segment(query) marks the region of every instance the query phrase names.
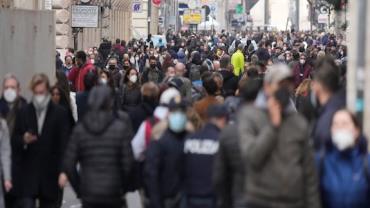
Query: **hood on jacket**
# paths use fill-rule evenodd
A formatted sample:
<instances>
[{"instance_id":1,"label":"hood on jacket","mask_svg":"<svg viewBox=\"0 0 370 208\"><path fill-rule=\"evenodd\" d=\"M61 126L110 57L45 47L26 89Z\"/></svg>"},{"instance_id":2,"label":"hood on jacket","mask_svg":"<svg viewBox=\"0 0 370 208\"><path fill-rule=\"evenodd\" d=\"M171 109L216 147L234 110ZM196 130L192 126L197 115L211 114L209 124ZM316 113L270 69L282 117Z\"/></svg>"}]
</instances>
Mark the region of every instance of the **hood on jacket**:
<instances>
[{"instance_id":1,"label":"hood on jacket","mask_svg":"<svg viewBox=\"0 0 370 208\"><path fill-rule=\"evenodd\" d=\"M111 111L112 104L111 93L111 89L106 86L98 86L93 88L89 95L87 104L88 106L88 111L82 122L86 130L94 134L101 134L105 132L105 131L113 121L114 117Z\"/></svg>"}]
</instances>

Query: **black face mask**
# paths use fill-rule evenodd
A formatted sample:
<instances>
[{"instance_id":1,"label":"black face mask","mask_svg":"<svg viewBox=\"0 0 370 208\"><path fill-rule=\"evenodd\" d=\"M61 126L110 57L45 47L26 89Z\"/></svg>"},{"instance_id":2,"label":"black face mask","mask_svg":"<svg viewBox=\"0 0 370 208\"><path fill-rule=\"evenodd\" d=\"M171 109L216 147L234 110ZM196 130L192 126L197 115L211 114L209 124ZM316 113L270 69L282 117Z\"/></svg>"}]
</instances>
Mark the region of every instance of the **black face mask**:
<instances>
[{"instance_id":1,"label":"black face mask","mask_svg":"<svg viewBox=\"0 0 370 208\"><path fill-rule=\"evenodd\" d=\"M124 65L123 68L124 69L126 70L129 69L130 66L128 65Z\"/></svg>"},{"instance_id":2,"label":"black face mask","mask_svg":"<svg viewBox=\"0 0 370 208\"><path fill-rule=\"evenodd\" d=\"M113 70L117 67L114 65L109 65L109 69L112 70Z\"/></svg>"},{"instance_id":3,"label":"black face mask","mask_svg":"<svg viewBox=\"0 0 370 208\"><path fill-rule=\"evenodd\" d=\"M156 64L150 64L150 66L153 70L154 69L156 68Z\"/></svg>"}]
</instances>

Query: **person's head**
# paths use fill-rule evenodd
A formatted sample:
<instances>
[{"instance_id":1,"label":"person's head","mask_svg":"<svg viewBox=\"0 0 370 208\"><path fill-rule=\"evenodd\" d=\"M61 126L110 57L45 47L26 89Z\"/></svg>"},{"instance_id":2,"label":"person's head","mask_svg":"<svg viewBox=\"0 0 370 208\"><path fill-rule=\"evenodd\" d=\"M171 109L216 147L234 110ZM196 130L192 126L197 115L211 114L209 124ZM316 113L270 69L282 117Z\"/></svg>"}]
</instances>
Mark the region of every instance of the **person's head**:
<instances>
[{"instance_id":1,"label":"person's head","mask_svg":"<svg viewBox=\"0 0 370 208\"><path fill-rule=\"evenodd\" d=\"M126 41L125 40L121 40L121 46L125 47L126 45Z\"/></svg>"},{"instance_id":2,"label":"person's head","mask_svg":"<svg viewBox=\"0 0 370 208\"><path fill-rule=\"evenodd\" d=\"M354 114L353 114L349 111L345 109L343 109L338 111L334 114L331 127L331 131L332 141L333 143L339 151L343 151L354 147L358 141L361 135L361 131L360 124Z\"/></svg>"},{"instance_id":3,"label":"person's head","mask_svg":"<svg viewBox=\"0 0 370 208\"><path fill-rule=\"evenodd\" d=\"M90 91L93 87L97 85L98 81L98 76L96 72L95 71L91 71L87 73L84 78L85 91Z\"/></svg>"},{"instance_id":4,"label":"person's head","mask_svg":"<svg viewBox=\"0 0 370 208\"><path fill-rule=\"evenodd\" d=\"M262 80L254 78L249 78L251 79L248 79L241 84L240 85L240 94L245 103L254 103L262 87Z\"/></svg>"},{"instance_id":5,"label":"person's head","mask_svg":"<svg viewBox=\"0 0 370 208\"><path fill-rule=\"evenodd\" d=\"M302 53L300 56L300 63L301 65L305 65L306 61L306 55Z\"/></svg>"},{"instance_id":6,"label":"person's head","mask_svg":"<svg viewBox=\"0 0 370 208\"><path fill-rule=\"evenodd\" d=\"M115 70L118 66L118 62L117 58L113 57L111 58L110 58L108 62L108 66L109 70Z\"/></svg>"},{"instance_id":7,"label":"person's head","mask_svg":"<svg viewBox=\"0 0 370 208\"><path fill-rule=\"evenodd\" d=\"M150 68L155 69L157 66L157 60L155 56L150 56L149 60Z\"/></svg>"},{"instance_id":8,"label":"person's head","mask_svg":"<svg viewBox=\"0 0 370 208\"><path fill-rule=\"evenodd\" d=\"M207 116L208 122L209 122L215 125L220 129L222 129L227 125L228 119L228 110L226 106L225 105L217 104L213 104L215 105L210 105L207 110Z\"/></svg>"},{"instance_id":9,"label":"person's head","mask_svg":"<svg viewBox=\"0 0 370 208\"><path fill-rule=\"evenodd\" d=\"M205 73L202 77L202 83L204 88L209 96L216 96L217 93L219 89L218 90L218 85L216 81L215 76L211 73Z\"/></svg>"},{"instance_id":10,"label":"person's head","mask_svg":"<svg viewBox=\"0 0 370 208\"><path fill-rule=\"evenodd\" d=\"M66 56L65 57L65 65L69 66L72 65L73 61L73 60L72 56L68 55Z\"/></svg>"},{"instance_id":11,"label":"person's head","mask_svg":"<svg viewBox=\"0 0 370 208\"><path fill-rule=\"evenodd\" d=\"M321 59L317 60L315 68L316 70L313 77L314 77L311 88L314 93L318 99L321 105L325 105L328 102L332 95L336 93L340 88L340 71L334 61L334 60L329 57L326 57Z\"/></svg>"},{"instance_id":12,"label":"person's head","mask_svg":"<svg viewBox=\"0 0 370 208\"><path fill-rule=\"evenodd\" d=\"M7 103L14 103L19 96L20 90L20 84L18 80L15 75L11 74L6 74L3 81L3 89L2 93L3 97Z\"/></svg>"},{"instance_id":13,"label":"person's head","mask_svg":"<svg viewBox=\"0 0 370 208\"><path fill-rule=\"evenodd\" d=\"M278 105L281 110L283 111L281 111L283 114L284 110L282 109L286 109L290 102L290 94L289 89L288 89L284 87L277 89L268 99L268 105L269 109L270 107Z\"/></svg>"},{"instance_id":14,"label":"person's head","mask_svg":"<svg viewBox=\"0 0 370 208\"><path fill-rule=\"evenodd\" d=\"M184 132L186 128L187 118L186 110L187 108L185 103L181 98L181 96L176 96L178 97L173 98L168 105L169 110L168 121L168 127L172 132L176 133L180 133Z\"/></svg>"},{"instance_id":15,"label":"person's head","mask_svg":"<svg viewBox=\"0 0 370 208\"><path fill-rule=\"evenodd\" d=\"M127 59L126 58L123 62L123 69L127 71L128 70L131 68L131 65L129 60Z\"/></svg>"},{"instance_id":16,"label":"person's head","mask_svg":"<svg viewBox=\"0 0 370 208\"><path fill-rule=\"evenodd\" d=\"M42 109L46 108L47 104L49 103L50 97L49 90L50 92L50 86L48 77L44 74L42 73L38 73L40 74L35 74L32 78L30 85L30 88L33 94L33 96L32 100L34 105L36 109Z\"/></svg>"},{"instance_id":17,"label":"person's head","mask_svg":"<svg viewBox=\"0 0 370 208\"><path fill-rule=\"evenodd\" d=\"M242 43L240 43L237 48L239 49L237 50L244 51L244 49L245 45Z\"/></svg>"},{"instance_id":18,"label":"person's head","mask_svg":"<svg viewBox=\"0 0 370 208\"><path fill-rule=\"evenodd\" d=\"M287 86L285 87L290 88L293 86L292 77L293 76L292 72L287 65L283 64L274 64L266 73L264 79L264 91L267 96L269 96L273 95L275 91L276 91L283 86Z\"/></svg>"},{"instance_id":19,"label":"person's head","mask_svg":"<svg viewBox=\"0 0 370 208\"><path fill-rule=\"evenodd\" d=\"M56 104L60 104L61 101L62 91L59 87L55 85L55 86L52 87L50 91L51 95L51 100Z\"/></svg>"},{"instance_id":20,"label":"person's head","mask_svg":"<svg viewBox=\"0 0 370 208\"><path fill-rule=\"evenodd\" d=\"M172 77L176 76L176 71L174 67L170 66L169 68L168 66L166 73L166 77Z\"/></svg>"},{"instance_id":21,"label":"person's head","mask_svg":"<svg viewBox=\"0 0 370 208\"><path fill-rule=\"evenodd\" d=\"M143 102L148 102L146 103L154 104L158 103L159 95L160 91L158 86L153 82L148 82L144 84L143 84L141 88L141 93Z\"/></svg>"},{"instance_id":22,"label":"person's head","mask_svg":"<svg viewBox=\"0 0 370 208\"><path fill-rule=\"evenodd\" d=\"M220 68L223 69L227 69L230 64L230 56L228 55L223 55L220 60Z\"/></svg>"},{"instance_id":23,"label":"person's head","mask_svg":"<svg viewBox=\"0 0 370 208\"><path fill-rule=\"evenodd\" d=\"M186 68L184 64L180 62L176 64L175 67L175 72L176 76L180 76L182 77L184 76L186 72Z\"/></svg>"},{"instance_id":24,"label":"person's head","mask_svg":"<svg viewBox=\"0 0 370 208\"><path fill-rule=\"evenodd\" d=\"M118 44L120 44L121 40L118 38L117 38L115 43Z\"/></svg>"},{"instance_id":25,"label":"person's head","mask_svg":"<svg viewBox=\"0 0 370 208\"><path fill-rule=\"evenodd\" d=\"M87 103L88 109L91 112L108 111L108 112L112 110L113 106L112 92L111 88L110 88L106 86L95 86L91 91L89 95Z\"/></svg>"},{"instance_id":26,"label":"person's head","mask_svg":"<svg viewBox=\"0 0 370 208\"><path fill-rule=\"evenodd\" d=\"M77 51L76 54L75 59L76 65L80 68L85 64L87 60L87 56L85 52L83 51Z\"/></svg>"},{"instance_id":27,"label":"person's head","mask_svg":"<svg viewBox=\"0 0 370 208\"><path fill-rule=\"evenodd\" d=\"M108 85L110 81L111 77L111 73L110 71L106 69L102 69L99 74L99 84L102 85Z\"/></svg>"},{"instance_id":28,"label":"person's head","mask_svg":"<svg viewBox=\"0 0 370 208\"><path fill-rule=\"evenodd\" d=\"M134 68L132 68L128 70L125 75L124 79L124 83L126 83L137 84L138 80L138 73L136 69Z\"/></svg>"}]
</instances>

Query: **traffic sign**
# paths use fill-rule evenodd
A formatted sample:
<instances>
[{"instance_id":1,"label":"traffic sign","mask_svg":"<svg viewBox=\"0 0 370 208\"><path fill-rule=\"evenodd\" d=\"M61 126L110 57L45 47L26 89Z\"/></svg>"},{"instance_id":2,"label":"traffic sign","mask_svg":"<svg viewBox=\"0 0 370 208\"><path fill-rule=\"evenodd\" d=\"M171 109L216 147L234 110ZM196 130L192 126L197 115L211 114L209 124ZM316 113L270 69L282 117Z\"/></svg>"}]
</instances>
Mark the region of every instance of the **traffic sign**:
<instances>
[{"instance_id":1,"label":"traffic sign","mask_svg":"<svg viewBox=\"0 0 370 208\"><path fill-rule=\"evenodd\" d=\"M238 4L235 9L235 12L238 14L242 14L244 10L243 5L242 4Z\"/></svg>"},{"instance_id":2,"label":"traffic sign","mask_svg":"<svg viewBox=\"0 0 370 208\"><path fill-rule=\"evenodd\" d=\"M142 11L143 3L142 5L142 0L134 0L132 3L132 12L135 13L141 13Z\"/></svg>"},{"instance_id":3,"label":"traffic sign","mask_svg":"<svg viewBox=\"0 0 370 208\"><path fill-rule=\"evenodd\" d=\"M328 14L329 10L330 9L326 6L324 5L320 7L320 13L323 14Z\"/></svg>"}]
</instances>

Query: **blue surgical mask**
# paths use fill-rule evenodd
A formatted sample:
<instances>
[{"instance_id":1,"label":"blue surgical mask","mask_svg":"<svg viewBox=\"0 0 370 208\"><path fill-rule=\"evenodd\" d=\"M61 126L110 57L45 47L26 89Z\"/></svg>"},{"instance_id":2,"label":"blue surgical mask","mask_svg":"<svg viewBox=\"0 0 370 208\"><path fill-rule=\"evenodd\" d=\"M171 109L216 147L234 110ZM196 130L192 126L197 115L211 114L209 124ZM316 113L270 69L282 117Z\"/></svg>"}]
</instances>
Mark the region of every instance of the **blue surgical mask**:
<instances>
[{"instance_id":1,"label":"blue surgical mask","mask_svg":"<svg viewBox=\"0 0 370 208\"><path fill-rule=\"evenodd\" d=\"M168 119L169 123L169 127L173 132L178 133L183 132L185 129L186 124L187 120L186 114L185 113L180 111L175 111L177 112L171 112L169 115Z\"/></svg>"}]
</instances>

